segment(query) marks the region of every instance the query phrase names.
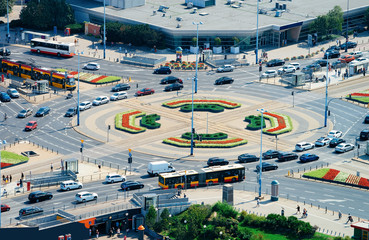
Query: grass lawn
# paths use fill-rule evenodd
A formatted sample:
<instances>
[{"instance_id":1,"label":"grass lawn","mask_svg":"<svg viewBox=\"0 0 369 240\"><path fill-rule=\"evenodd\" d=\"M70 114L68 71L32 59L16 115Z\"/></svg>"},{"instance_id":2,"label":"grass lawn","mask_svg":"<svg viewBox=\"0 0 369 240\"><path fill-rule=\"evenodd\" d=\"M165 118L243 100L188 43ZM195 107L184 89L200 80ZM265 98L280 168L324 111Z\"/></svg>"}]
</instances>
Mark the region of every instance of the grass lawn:
<instances>
[{"instance_id":1,"label":"grass lawn","mask_svg":"<svg viewBox=\"0 0 369 240\"><path fill-rule=\"evenodd\" d=\"M14 165L21 163L26 162L30 159L28 157L21 155L16 154L11 152L5 151L1 151L1 166L2 168L9 167L13 165Z\"/></svg>"}]
</instances>

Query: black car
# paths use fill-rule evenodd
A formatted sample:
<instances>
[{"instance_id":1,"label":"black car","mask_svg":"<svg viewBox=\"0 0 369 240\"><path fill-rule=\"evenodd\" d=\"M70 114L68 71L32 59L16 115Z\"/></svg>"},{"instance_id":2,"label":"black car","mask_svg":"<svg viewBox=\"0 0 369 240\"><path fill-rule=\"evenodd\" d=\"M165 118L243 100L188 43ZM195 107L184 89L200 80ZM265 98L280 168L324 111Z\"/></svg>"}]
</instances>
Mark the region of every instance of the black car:
<instances>
[{"instance_id":1,"label":"black car","mask_svg":"<svg viewBox=\"0 0 369 240\"><path fill-rule=\"evenodd\" d=\"M38 213L42 213L43 211L43 209L38 207L34 207L36 206L32 207L28 207L20 209L19 214L19 216L24 216Z\"/></svg>"},{"instance_id":2,"label":"black car","mask_svg":"<svg viewBox=\"0 0 369 240\"><path fill-rule=\"evenodd\" d=\"M330 51L335 50L339 51L340 49L340 47L336 45L333 45L329 47L326 51Z\"/></svg>"},{"instance_id":3,"label":"black car","mask_svg":"<svg viewBox=\"0 0 369 240\"><path fill-rule=\"evenodd\" d=\"M341 68L346 66L347 64L344 62L339 61L341 60L337 60L333 62L331 66L334 68Z\"/></svg>"},{"instance_id":4,"label":"black car","mask_svg":"<svg viewBox=\"0 0 369 240\"><path fill-rule=\"evenodd\" d=\"M306 73L304 72L313 72L321 70L321 66L318 64L314 64L316 63L312 64L311 64L303 68L302 71L302 72Z\"/></svg>"},{"instance_id":5,"label":"black car","mask_svg":"<svg viewBox=\"0 0 369 240\"><path fill-rule=\"evenodd\" d=\"M267 151L262 154L263 158L264 159L268 159L277 158L279 154L279 151L275 150L269 150Z\"/></svg>"},{"instance_id":6,"label":"black car","mask_svg":"<svg viewBox=\"0 0 369 240\"><path fill-rule=\"evenodd\" d=\"M300 156L300 162L304 163L312 161L315 161L319 159L319 156L315 154L309 153L307 153Z\"/></svg>"},{"instance_id":7,"label":"black car","mask_svg":"<svg viewBox=\"0 0 369 240\"><path fill-rule=\"evenodd\" d=\"M313 63L318 64L322 67L323 67L327 66L329 62L327 61L329 60L324 59L320 59L316 61Z\"/></svg>"},{"instance_id":8,"label":"black car","mask_svg":"<svg viewBox=\"0 0 369 240\"><path fill-rule=\"evenodd\" d=\"M29 201L32 202L37 202L47 200L49 200L53 198L53 196L51 192L35 191L36 192L31 192L28 197Z\"/></svg>"},{"instance_id":9,"label":"black car","mask_svg":"<svg viewBox=\"0 0 369 240\"><path fill-rule=\"evenodd\" d=\"M144 184L140 182L136 181L125 181L127 182L123 182L121 185L122 190L127 190L125 191L136 189L140 189L144 188Z\"/></svg>"},{"instance_id":10,"label":"black car","mask_svg":"<svg viewBox=\"0 0 369 240\"><path fill-rule=\"evenodd\" d=\"M222 165L228 165L229 163L230 162L222 158L216 157L211 157L213 158L209 158L207 162L208 167L209 166Z\"/></svg>"},{"instance_id":11,"label":"black car","mask_svg":"<svg viewBox=\"0 0 369 240\"><path fill-rule=\"evenodd\" d=\"M347 141L341 138L333 138L329 143L329 147L335 147L341 143L345 143Z\"/></svg>"},{"instance_id":12,"label":"black car","mask_svg":"<svg viewBox=\"0 0 369 240\"><path fill-rule=\"evenodd\" d=\"M0 55L3 56L8 56L12 53L11 52L9 49L5 48L0 48Z\"/></svg>"},{"instance_id":13,"label":"black car","mask_svg":"<svg viewBox=\"0 0 369 240\"><path fill-rule=\"evenodd\" d=\"M275 170L278 169L278 165L276 164L266 162L262 162L262 172L271 170ZM258 165L256 165L256 169L258 173L260 170L260 166Z\"/></svg>"},{"instance_id":14,"label":"black car","mask_svg":"<svg viewBox=\"0 0 369 240\"><path fill-rule=\"evenodd\" d=\"M243 163L252 162L258 161L260 159L257 156L249 154L242 154L238 156L238 158L239 162Z\"/></svg>"},{"instance_id":15,"label":"black car","mask_svg":"<svg viewBox=\"0 0 369 240\"><path fill-rule=\"evenodd\" d=\"M332 58L336 58L340 57L340 52L336 50L329 50L331 51L326 51L323 57L325 59L327 59L328 56L328 59Z\"/></svg>"},{"instance_id":16,"label":"black car","mask_svg":"<svg viewBox=\"0 0 369 240\"><path fill-rule=\"evenodd\" d=\"M41 107L36 113L36 117L39 117L44 116L48 114L49 114L50 110L50 108L48 107Z\"/></svg>"},{"instance_id":17,"label":"black car","mask_svg":"<svg viewBox=\"0 0 369 240\"><path fill-rule=\"evenodd\" d=\"M128 90L130 89L130 85L126 83L120 83L113 87L111 91L113 92L117 92L121 91Z\"/></svg>"},{"instance_id":18,"label":"black car","mask_svg":"<svg viewBox=\"0 0 369 240\"><path fill-rule=\"evenodd\" d=\"M295 153L291 152L280 152L280 154L278 156L278 161L282 162L286 161L295 160L293 159L298 159L299 156Z\"/></svg>"},{"instance_id":19,"label":"black car","mask_svg":"<svg viewBox=\"0 0 369 240\"><path fill-rule=\"evenodd\" d=\"M364 120L365 125L366 124L369 123L369 115L367 115Z\"/></svg>"},{"instance_id":20,"label":"black car","mask_svg":"<svg viewBox=\"0 0 369 240\"><path fill-rule=\"evenodd\" d=\"M65 114L66 117L72 117L77 114L77 108L76 107L73 107L69 108Z\"/></svg>"},{"instance_id":21,"label":"black car","mask_svg":"<svg viewBox=\"0 0 369 240\"><path fill-rule=\"evenodd\" d=\"M369 129L365 129L361 131L360 136L360 140L368 140L369 138Z\"/></svg>"},{"instance_id":22,"label":"black car","mask_svg":"<svg viewBox=\"0 0 369 240\"><path fill-rule=\"evenodd\" d=\"M285 61L281 59L273 59L268 62L266 64L267 67L280 66L284 65L285 63Z\"/></svg>"},{"instance_id":23,"label":"black car","mask_svg":"<svg viewBox=\"0 0 369 240\"><path fill-rule=\"evenodd\" d=\"M347 48L353 48L357 47L357 43L355 42L349 42L351 41L347 42ZM341 50L346 49L346 43L344 43L340 45L340 48Z\"/></svg>"},{"instance_id":24,"label":"black car","mask_svg":"<svg viewBox=\"0 0 369 240\"><path fill-rule=\"evenodd\" d=\"M171 84L165 87L164 91L173 91L177 90L177 91L182 89L183 87L183 85L179 83L174 83L172 84Z\"/></svg>"},{"instance_id":25,"label":"black car","mask_svg":"<svg viewBox=\"0 0 369 240\"><path fill-rule=\"evenodd\" d=\"M168 84L177 83L177 82L182 84L183 82L182 80L176 77L172 76L170 76L163 78L160 82L160 84Z\"/></svg>"},{"instance_id":26,"label":"black car","mask_svg":"<svg viewBox=\"0 0 369 240\"><path fill-rule=\"evenodd\" d=\"M171 71L170 67L162 66L164 67L162 67L155 69L153 73L156 74L171 74L172 71Z\"/></svg>"},{"instance_id":27,"label":"black car","mask_svg":"<svg viewBox=\"0 0 369 240\"><path fill-rule=\"evenodd\" d=\"M230 77L222 77L218 79L217 79L214 84L217 85L230 84L234 82L234 79Z\"/></svg>"}]
</instances>

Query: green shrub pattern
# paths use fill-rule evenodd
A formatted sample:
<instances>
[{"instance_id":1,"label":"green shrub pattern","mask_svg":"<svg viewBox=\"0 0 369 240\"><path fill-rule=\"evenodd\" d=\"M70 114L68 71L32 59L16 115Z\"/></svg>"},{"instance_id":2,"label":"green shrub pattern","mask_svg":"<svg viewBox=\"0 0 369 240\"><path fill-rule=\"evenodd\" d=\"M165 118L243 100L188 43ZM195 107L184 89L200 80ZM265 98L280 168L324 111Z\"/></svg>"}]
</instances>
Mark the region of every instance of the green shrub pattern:
<instances>
[{"instance_id":1,"label":"green shrub pattern","mask_svg":"<svg viewBox=\"0 0 369 240\"><path fill-rule=\"evenodd\" d=\"M261 126L261 116L257 116L252 115L245 117L245 121L250 123L245 127L250 130L260 130ZM263 119L263 128L267 127L266 126L265 123L265 119Z\"/></svg>"},{"instance_id":2,"label":"green shrub pattern","mask_svg":"<svg viewBox=\"0 0 369 240\"><path fill-rule=\"evenodd\" d=\"M152 115L147 115L143 116L141 120L140 121L140 126L145 127L149 129L155 129L160 128L161 124L156 122L158 120L160 120L160 116L156 114L150 114Z\"/></svg>"},{"instance_id":3,"label":"green shrub pattern","mask_svg":"<svg viewBox=\"0 0 369 240\"><path fill-rule=\"evenodd\" d=\"M199 136L201 136L201 139L204 140L216 140L227 139L228 137L228 135L224 133L220 132L219 133L209 134L194 134L194 139L198 139ZM187 132L183 134L182 135L181 137L185 139L191 139L191 132Z\"/></svg>"},{"instance_id":4,"label":"green shrub pattern","mask_svg":"<svg viewBox=\"0 0 369 240\"><path fill-rule=\"evenodd\" d=\"M194 111L207 111L215 113L223 112L224 111L224 107L213 104L194 104ZM185 112L191 112L192 110L192 105L190 104L189 104L182 106L180 109L180 111Z\"/></svg>"}]
</instances>

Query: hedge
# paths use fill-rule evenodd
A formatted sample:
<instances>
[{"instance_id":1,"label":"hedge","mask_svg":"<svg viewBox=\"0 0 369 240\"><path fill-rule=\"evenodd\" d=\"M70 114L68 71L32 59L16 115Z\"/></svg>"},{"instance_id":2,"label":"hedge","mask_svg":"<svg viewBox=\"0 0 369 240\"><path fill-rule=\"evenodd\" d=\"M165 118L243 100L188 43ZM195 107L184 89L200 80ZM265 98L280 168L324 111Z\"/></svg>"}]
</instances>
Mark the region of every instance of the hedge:
<instances>
[{"instance_id":1,"label":"hedge","mask_svg":"<svg viewBox=\"0 0 369 240\"><path fill-rule=\"evenodd\" d=\"M227 138L229 139L221 140L206 140L202 141L194 140L194 147L197 148L230 148L242 145L247 144L248 141L244 139L238 138ZM164 143L175 146L180 147L191 147L191 141L187 139L181 138L175 138L171 137L173 138L164 139L163 142Z\"/></svg>"},{"instance_id":2,"label":"hedge","mask_svg":"<svg viewBox=\"0 0 369 240\"><path fill-rule=\"evenodd\" d=\"M219 133L209 134L197 134L195 133L193 137L194 139L198 139L198 136L201 136L201 139L204 140L216 140L227 139L228 137L228 135L224 133L220 132ZM182 138L191 140L191 132L187 132L181 135Z\"/></svg>"},{"instance_id":3,"label":"hedge","mask_svg":"<svg viewBox=\"0 0 369 240\"><path fill-rule=\"evenodd\" d=\"M213 104L194 104L194 111L207 111L215 113L222 112L224 111L224 107ZM186 105L185 105L180 108L180 111L185 112L191 112L192 110L192 105L190 104Z\"/></svg>"},{"instance_id":4,"label":"hedge","mask_svg":"<svg viewBox=\"0 0 369 240\"><path fill-rule=\"evenodd\" d=\"M245 117L245 121L249 123L246 128L250 130L260 130L261 128L261 116L257 116L252 115ZM263 119L263 128L267 127L266 126L265 123L265 119Z\"/></svg>"},{"instance_id":5,"label":"hedge","mask_svg":"<svg viewBox=\"0 0 369 240\"><path fill-rule=\"evenodd\" d=\"M84 24L82 23L77 23L73 24L70 24L65 26L65 28L70 28L71 33L72 35L77 33L81 33L84 32Z\"/></svg>"},{"instance_id":6,"label":"hedge","mask_svg":"<svg viewBox=\"0 0 369 240\"><path fill-rule=\"evenodd\" d=\"M151 129L155 129L160 128L161 124L156 122L158 120L160 120L160 116L156 114L150 114L152 115L147 115L143 116L141 120L140 121L140 126L147 127L145 128Z\"/></svg>"}]
</instances>

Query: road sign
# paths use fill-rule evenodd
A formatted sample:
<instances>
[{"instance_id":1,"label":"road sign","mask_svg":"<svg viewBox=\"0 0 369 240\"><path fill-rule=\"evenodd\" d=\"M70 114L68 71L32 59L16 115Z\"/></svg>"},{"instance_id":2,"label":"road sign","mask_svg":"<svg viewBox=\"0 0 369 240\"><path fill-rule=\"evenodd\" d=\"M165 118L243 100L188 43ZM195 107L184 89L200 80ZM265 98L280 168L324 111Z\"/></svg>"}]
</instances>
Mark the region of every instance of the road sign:
<instances>
[{"instance_id":1,"label":"road sign","mask_svg":"<svg viewBox=\"0 0 369 240\"><path fill-rule=\"evenodd\" d=\"M127 150L130 152L133 150L129 149Z\"/></svg>"},{"instance_id":2,"label":"road sign","mask_svg":"<svg viewBox=\"0 0 369 240\"><path fill-rule=\"evenodd\" d=\"M129 157L132 157L132 155L130 151L129 153Z\"/></svg>"}]
</instances>

